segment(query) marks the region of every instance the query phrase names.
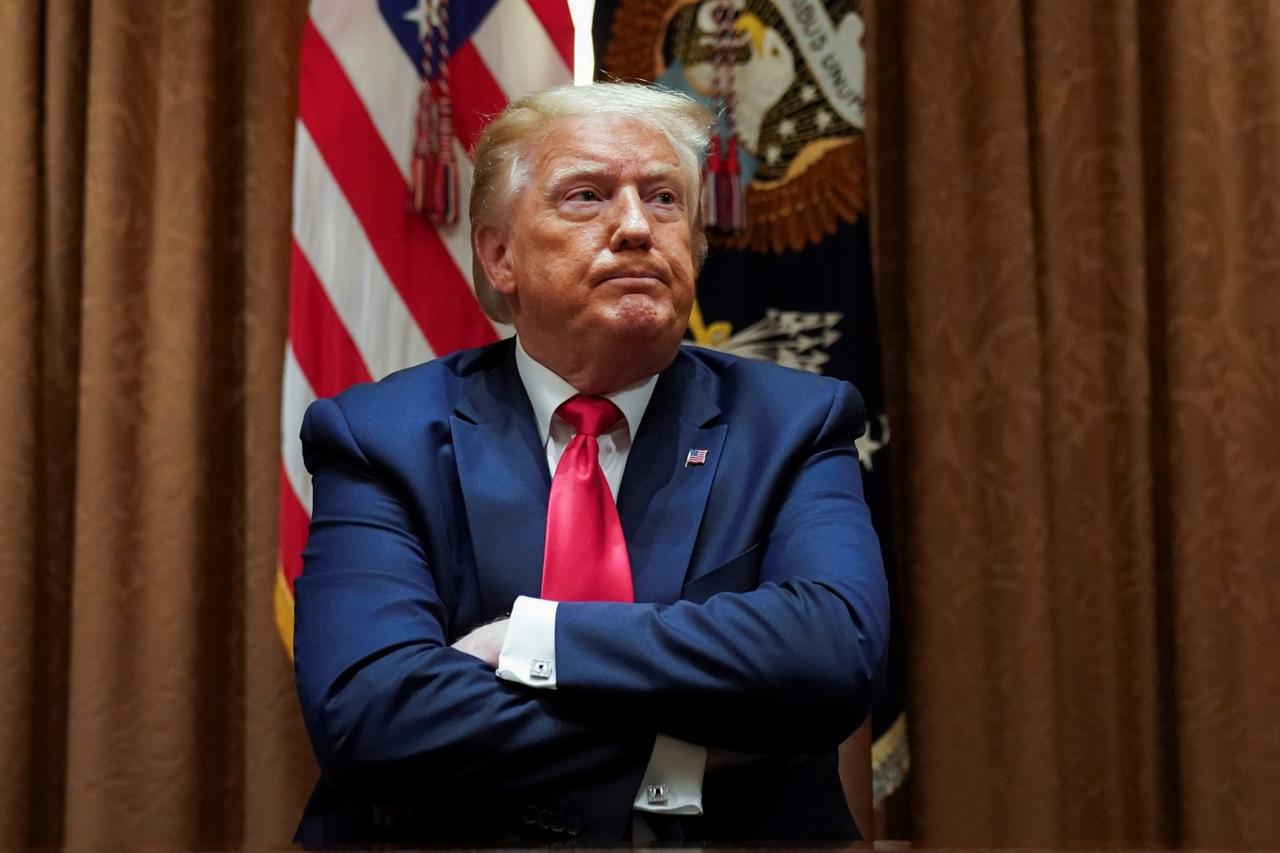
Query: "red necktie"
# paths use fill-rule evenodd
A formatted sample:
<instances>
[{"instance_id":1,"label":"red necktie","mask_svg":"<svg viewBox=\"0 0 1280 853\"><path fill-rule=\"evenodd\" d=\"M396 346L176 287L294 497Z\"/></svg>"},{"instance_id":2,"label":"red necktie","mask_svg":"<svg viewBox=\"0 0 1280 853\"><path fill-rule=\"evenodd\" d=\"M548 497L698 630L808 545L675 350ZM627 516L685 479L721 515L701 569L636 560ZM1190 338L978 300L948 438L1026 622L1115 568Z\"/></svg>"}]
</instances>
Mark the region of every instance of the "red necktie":
<instances>
[{"instance_id":1,"label":"red necktie","mask_svg":"<svg viewBox=\"0 0 1280 853\"><path fill-rule=\"evenodd\" d=\"M614 404L602 398L575 396L560 406L556 413L577 431L557 464L549 496L541 598L559 601L633 601L634 597L629 559L617 509L604 473L599 464L597 436L610 430L623 416Z\"/></svg>"}]
</instances>

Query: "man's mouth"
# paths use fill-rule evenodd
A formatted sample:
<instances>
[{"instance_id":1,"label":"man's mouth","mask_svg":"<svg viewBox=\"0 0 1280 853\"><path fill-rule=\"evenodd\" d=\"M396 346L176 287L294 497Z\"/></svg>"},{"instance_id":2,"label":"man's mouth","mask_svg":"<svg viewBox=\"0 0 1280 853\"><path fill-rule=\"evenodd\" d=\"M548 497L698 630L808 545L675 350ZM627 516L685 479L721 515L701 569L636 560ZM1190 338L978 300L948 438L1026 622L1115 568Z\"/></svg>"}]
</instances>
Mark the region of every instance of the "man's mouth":
<instances>
[{"instance_id":1,"label":"man's mouth","mask_svg":"<svg viewBox=\"0 0 1280 853\"><path fill-rule=\"evenodd\" d=\"M655 284L665 284L663 277L655 271L649 270L622 270L608 273L601 279L601 283L626 286L651 286Z\"/></svg>"}]
</instances>

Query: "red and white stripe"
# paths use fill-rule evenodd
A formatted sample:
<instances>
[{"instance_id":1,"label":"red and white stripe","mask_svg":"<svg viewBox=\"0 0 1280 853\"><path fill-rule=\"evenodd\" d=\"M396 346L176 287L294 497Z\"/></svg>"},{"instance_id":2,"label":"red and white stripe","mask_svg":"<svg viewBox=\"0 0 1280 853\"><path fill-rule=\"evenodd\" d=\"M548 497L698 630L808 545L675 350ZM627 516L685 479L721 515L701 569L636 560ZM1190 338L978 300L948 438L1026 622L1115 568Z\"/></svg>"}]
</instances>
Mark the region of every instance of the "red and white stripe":
<instances>
[{"instance_id":1,"label":"red and white stripe","mask_svg":"<svg viewBox=\"0 0 1280 853\"><path fill-rule=\"evenodd\" d=\"M287 646L292 646L292 583L300 573L311 503L311 482L303 464L298 436L305 408L318 397L332 396L353 383L378 379L396 370L460 348L481 345L510 334L510 329L487 319L474 299L467 221L437 230L407 207L420 77L372 0L312 0L303 37L295 150L289 340L283 370L281 463L280 566L275 599L277 621ZM573 30L565 0L499 0L468 41L450 55L449 66L463 211L468 207L471 167L469 152L485 123L515 95L572 80Z\"/></svg>"}]
</instances>

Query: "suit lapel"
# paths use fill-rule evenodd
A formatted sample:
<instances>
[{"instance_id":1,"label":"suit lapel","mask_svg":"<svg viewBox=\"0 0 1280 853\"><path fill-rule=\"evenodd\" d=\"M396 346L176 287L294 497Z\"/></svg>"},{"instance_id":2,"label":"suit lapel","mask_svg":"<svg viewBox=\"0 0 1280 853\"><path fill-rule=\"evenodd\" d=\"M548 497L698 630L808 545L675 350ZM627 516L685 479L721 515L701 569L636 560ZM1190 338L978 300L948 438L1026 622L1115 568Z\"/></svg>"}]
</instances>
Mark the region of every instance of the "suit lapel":
<instances>
[{"instance_id":1,"label":"suit lapel","mask_svg":"<svg viewBox=\"0 0 1280 853\"><path fill-rule=\"evenodd\" d=\"M539 442L533 414L510 349L500 365L474 375L451 420L452 437L474 552L482 606L486 619L508 611L517 595L538 596L540 591L546 515L550 478L544 449Z\"/></svg>"},{"instance_id":2,"label":"suit lapel","mask_svg":"<svg viewBox=\"0 0 1280 853\"><path fill-rule=\"evenodd\" d=\"M619 495L619 513L628 544L637 601L671 603L679 598L719 460L727 428L720 418L715 382L709 371L681 352L659 379L631 449ZM689 450L706 450L706 462L699 465L685 465Z\"/></svg>"}]
</instances>

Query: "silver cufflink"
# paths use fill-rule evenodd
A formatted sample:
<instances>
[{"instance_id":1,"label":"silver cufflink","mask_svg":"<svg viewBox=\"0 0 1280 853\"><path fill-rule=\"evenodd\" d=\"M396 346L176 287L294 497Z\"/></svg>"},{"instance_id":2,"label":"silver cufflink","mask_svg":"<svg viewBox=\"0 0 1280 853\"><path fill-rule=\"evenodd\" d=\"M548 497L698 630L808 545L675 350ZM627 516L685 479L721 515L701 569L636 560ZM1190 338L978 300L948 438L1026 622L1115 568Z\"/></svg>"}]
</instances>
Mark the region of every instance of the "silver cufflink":
<instances>
[{"instance_id":1,"label":"silver cufflink","mask_svg":"<svg viewBox=\"0 0 1280 853\"><path fill-rule=\"evenodd\" d=\"M656 784L647 786L646 795L648 805L666 805L668 802L668 784Z\"/></svg>"},{"instance_id":2,"label":"silver cufflink","mask_svg":"<svg viewBox=\"0 0 1280 853\"><path fill-rule=\"evenodd\" d=\"M534 659L531 663L529 677L535 680L547 680L551 678L553 667L551 660L539 659Z\"/></svg>"}]
</instances>

